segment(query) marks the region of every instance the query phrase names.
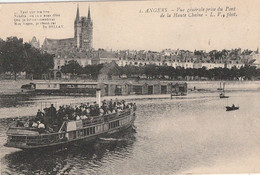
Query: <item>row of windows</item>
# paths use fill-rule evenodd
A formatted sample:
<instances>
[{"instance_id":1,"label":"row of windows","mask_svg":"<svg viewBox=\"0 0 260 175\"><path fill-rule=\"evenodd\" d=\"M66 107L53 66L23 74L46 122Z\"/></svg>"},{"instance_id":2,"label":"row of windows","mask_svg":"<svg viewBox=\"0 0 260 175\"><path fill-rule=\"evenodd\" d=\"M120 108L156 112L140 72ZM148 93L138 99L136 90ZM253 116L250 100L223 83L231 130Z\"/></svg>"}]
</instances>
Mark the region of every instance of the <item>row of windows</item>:
<instances>
[{"instance_id":1,"label":"row of windows","mask_svg":"<svg viewBox=\"0 0 260 175\"><path fill-rule=\"evenodd\" d=\"M119 120L109 123L109 129L114 128L119 126Z\"/></svg>"},{"instance_id":2,"label":"row of windows","mask_svg":"<svg viewBox=\"0 0 260 175\"><path fill-rule=\"evenodd\" d=\"M72 85L66 84L68 85L62 85L61 88L92 88L93 89L97 87L97 85L87 85L89 84L84 85L70 84Z\"/></svg>"},{"instance_id":3,"label":"row of windows","mask_svg":"<svg viewBox=\"0 0 260 175\"><path fill-rule=\"evenodd\" d=\"M59 85L55 84L51 84L53 85L49 84L48 83L48 88L52 88L51 87L55 88Z\"/></svg>"},{"instance_id":4,"label":"row of windows","mask_svg":"<svg viewBox=\"0 0 260 175\"><path fill-rule=\"evenodd\" d=\"M187 64L177 65L176 63L174 64L170 63L172 64L164 63L158 63L159 67L161 65L176 66L175 67L179 66L182 67L186 67L193 68L193 65L191 64ZM222 65L208 65L210 66L206 66L204 67L208 67L212 68L211 67L215 68L216 67L220 67L224 68L226 66ZM235 67L239 68L242 66L240 65L230 65L227 67L232 68L230 67ZM130 65L138 65L138 64L137 62L133 63L134 62L129 62ZM141 64L143 63L139 63L140 66L145 65L147 65L147 63ZM128 62L125 62L126 65L128 65ZM123 65L123 63L120 64ZM195 66L194 67L195 69Z\"/></svg>"},{"instance_id":5,"label":"row of windows","mask_svg":"<svg viewBox=\"0 0 260 175\"><path fill-rule=\"evenodd\" d=\"M97 85L87 85L89 84L83 85L70 84L72 85L67 84L69 85L61 85L61 88L89 88L93 89L97 87ZM58 84L48 84L48 88L57 88L58 86Z\"/></svg>"},{"instance_id":6,"label":"row of windows","mask_svg":"<svg viewBox=\"0 0 260 175\"><path fill-rule=\"evenodd\" d=\"M87 128L83 130L75 131L69 133L69 138L73 138L74 139L85 136L89 135L94 134L96 133L95 128L96 127L89 127L91 128Z\"/></svg>"},{"instance_id":7,"label":"row of windows","mask_svg":"<svg viewBox=\"0 0 260 175\"><path fill-rule=\"evenodd\" d=\"M105 129L106 130L107 128L101 126L103 125L99 125L95 127L92 127L84 129L78 131L74 131L69 133L69 138L77 139L76 138L87 136L90 135L100 132L101 132ZM109 129L119 127L117 126L124 125L126 123L128 123L130 121L130 117L128 117L120 121L119 120L109 123Z\"/></svg>"},{"instance_id":8,"label":"row of windows","mask_svg":"<svg viewBox=\"0 0 260 175\"><path fill-rule=\"evenodd\" d=\"M84 136L88 135L95 134L95 127L89 127L91 128L84 129Z\"/></svg>"},{"instance_id":9,"label":"row of windows","mask_svg":"<svg viewBox=\"0 0 260 175\"><path fill-rule=\"evenodd\" d=\"M132 63L134 62L129 62L130 66L131 65L135 64L133 65L141 65L139 66L150 64L152 63L143 63L145 64L136 62ZM160 66L161 65L168 65L175 66L173 65L178 66L176 62L175 64L170 63L172 64L164 63L158 63L156 64ZM188 66L192 67L192 65L187 64L186 63L186 67L190 67ZM125 62L126 66L128 63L128 62ZM181 66L185 66L184 64L182 65L178 65ZM123 66L123 63L122 64Z\"/></svg>"}]
</instances>

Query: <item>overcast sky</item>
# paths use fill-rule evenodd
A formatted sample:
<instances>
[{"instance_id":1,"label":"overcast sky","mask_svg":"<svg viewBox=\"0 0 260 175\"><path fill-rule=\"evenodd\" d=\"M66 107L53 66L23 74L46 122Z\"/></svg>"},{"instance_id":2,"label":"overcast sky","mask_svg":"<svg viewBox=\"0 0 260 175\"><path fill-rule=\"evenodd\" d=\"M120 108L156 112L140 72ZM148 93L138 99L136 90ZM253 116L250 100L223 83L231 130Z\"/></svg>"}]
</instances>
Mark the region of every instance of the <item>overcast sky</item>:
<instances>
[{"instance_id":1,"label":"overcast sky","mask_svg":"<svg viewBox=\"0 0 260 175\"><path fill-rule=\"evenodd\" d=\"M15 36L22 37L26 41L30 40L35 35L42 43L45 37L56 39L69 38L74 36L74 21L76 14L77 4L79 4L80 10L80 16L87 16L88 6L91 6L91 15L94 24L93 39L94 48L116 49L159 50L167 48L176 49L201 50L226 49L237 48L250 49L255 50L260 44L260 13L259 11L260 1L256 0L243 1L241 0L213 0L206 1L204 0L175 0L173 1L147 1L139 2L135 1L121 2L74 2L52 3L26 3L12 4L0 4L0 37L4 39L9 36ZM160 18L160 13L139 13L140 9L144 11L149 8L167 8L168 12L172 9L175 10L179 7L183 8L220 7L225 7L227 6L236 8L237 17L229 18L210 18L209 16L200 18L196 17L190 18ZM56 19L57 25L63 25L63 28L57 29L45 29L41 26L14 26L14 13L19 13L20 10L47 10L53 13L59 14L62 16Z\"/></svg>"}]
</instances>

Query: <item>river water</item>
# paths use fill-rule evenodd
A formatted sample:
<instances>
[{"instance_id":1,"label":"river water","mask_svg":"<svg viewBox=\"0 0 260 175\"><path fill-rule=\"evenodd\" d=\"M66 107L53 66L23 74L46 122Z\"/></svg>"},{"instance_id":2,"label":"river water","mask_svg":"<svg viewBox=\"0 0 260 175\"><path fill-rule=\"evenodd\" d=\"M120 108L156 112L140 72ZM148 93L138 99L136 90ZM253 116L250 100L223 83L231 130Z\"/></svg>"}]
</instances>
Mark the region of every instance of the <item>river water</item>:
<instances>
[{"instance_id":1,"label":"river water","mask_svg":"<svg viewBox=\"0 0 260 175\"><path fill-rule=\"evenodd\" d=\"M98 141L92 145L75 146L67 150L49 152L31 153L12 148L7 148L3 146L6 140L5 133L8 127L13 121L14 118L36 114L37 109L53 103L57 106L64 104L73 104L95 100L92 98L78 97L39 96L17 95L0 95L0 146L1 170L2 174L165 174L188 173L253 173L260 172L260 110L259 106L260 92L256 91L250 92L229 92L230 99L219 99L218 93L191 93L184 97L177 97L171 100L168 96L160 96L152 98L147 96L131 98L125 101L136 102L138 107L137 112L137 118L135 122L136 129L119 135L119 136ZM225 106L234 104L240 106L240 110L228 112L225 111Z\"/></svg>"}]
</instances>

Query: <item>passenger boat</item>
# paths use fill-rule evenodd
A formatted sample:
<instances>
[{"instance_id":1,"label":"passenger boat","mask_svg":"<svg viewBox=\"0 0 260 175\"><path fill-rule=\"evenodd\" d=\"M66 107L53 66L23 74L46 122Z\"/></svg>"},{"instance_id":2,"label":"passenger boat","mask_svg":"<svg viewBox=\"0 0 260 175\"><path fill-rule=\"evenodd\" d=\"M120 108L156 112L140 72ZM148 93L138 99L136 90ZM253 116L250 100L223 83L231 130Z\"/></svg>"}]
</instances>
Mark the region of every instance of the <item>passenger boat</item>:
<instances>
[{"instance_id":1,"label":"passenger boat","mask_svg":"<svg viewBox=\"0 0 260 175\"><path fill-rule=\"evenodd\" d=\"M79 142L90 142L101 137L105 137L125 130L133 126L136 117L135 113L136 109L136 105L135 104L130 107L114 113L103 115L95 116L88 118L84 119L63 121L63 122L60 128L58 128L56 132L48 133L41 133L38 128L26 127L9 127L7 134L8 138L7 139L6 147L12 147L21 149L26 150L31 150L47 148L51 148L57 146L65 146L71 143ZM101 92L97 93L100 98ZM100 104L100 99L98 101Z\"/></svg>"},{"instance_id":2,"label":"passenger boat","mask_svg":"<svg viewBox=\"0 0 260 175\"><path fill-rule=\"evenodd\" d=\"M240 108L238 107L237 107L233 105L234 106L226 106L226 111L230 111L237 110Z\"/></svg>"},{"instance_id":3,"label":"passenger boat","mask_svg":"<svg viewBox=\"0 0 260 175\"><path fill-rule=\"evenodd\" d=\"M94 82L34 82L36 83L32 83L26 84L21 86L21 92L25 93L28 92L33 93L39 95L80 95L95 96L96 88L100 88L104 86L102 83Z\"/></svg>"}]
</instances>

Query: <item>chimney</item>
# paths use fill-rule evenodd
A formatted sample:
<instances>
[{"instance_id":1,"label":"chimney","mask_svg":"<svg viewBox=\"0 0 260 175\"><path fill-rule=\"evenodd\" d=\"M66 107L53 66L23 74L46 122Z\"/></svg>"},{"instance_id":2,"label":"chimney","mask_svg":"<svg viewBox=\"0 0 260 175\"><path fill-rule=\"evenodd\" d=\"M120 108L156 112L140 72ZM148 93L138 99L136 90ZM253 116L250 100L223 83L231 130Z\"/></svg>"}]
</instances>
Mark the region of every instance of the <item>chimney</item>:
<instances>
[{"instance_id":1,"label":"chimney","mask_svg":"<svg viewBox=\"0 0 260 175\"><path fill-rule=\"evenodd\" d=\"M101 107L101 89L100 88L96 88L96 100L99 107Z\"/></svg>"}]
</instances>

